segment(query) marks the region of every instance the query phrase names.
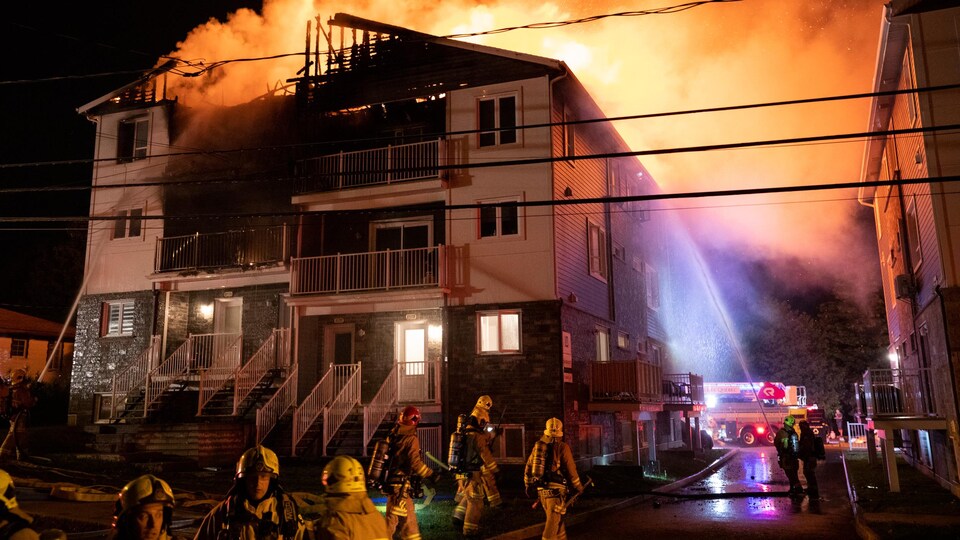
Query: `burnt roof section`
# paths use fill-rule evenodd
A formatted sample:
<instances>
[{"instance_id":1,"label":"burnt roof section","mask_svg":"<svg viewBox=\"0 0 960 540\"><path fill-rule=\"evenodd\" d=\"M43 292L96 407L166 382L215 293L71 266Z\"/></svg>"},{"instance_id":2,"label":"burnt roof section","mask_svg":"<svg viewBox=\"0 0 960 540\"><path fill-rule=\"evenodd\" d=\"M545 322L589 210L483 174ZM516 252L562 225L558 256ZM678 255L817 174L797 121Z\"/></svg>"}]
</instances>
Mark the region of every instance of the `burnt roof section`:
<instances>
[{"instance_id":1,"label":"burnt roof section","mask_svg":"<svg viewBox=\"0 0 960 540\"><path fill-rule=\"evenodd\" d=\"M162 95L157 96L157 78L171 70L177 65L177 60L171 59L143 74L137 80L107 94L82 106L77 109L78 113L85 115L103 114L105 108L111 106L117 109L140 106L153 103L166 98Z\"/></svg>"},{"instance_id":2,"label":"burnt roof section","mask_svg":"<svg viewBox=\"0 0 960 540\"><path fill-rule=\"evenodd\" d=\"M339 13L329 20L330 34L321 29L328 45L325 72L291 80L298 82L297 96L305 103L324 110L334 110L434 95L459 89L543 76L554 76L567 72L561 61L454 40Z\"/></svg>"}]
</instances>

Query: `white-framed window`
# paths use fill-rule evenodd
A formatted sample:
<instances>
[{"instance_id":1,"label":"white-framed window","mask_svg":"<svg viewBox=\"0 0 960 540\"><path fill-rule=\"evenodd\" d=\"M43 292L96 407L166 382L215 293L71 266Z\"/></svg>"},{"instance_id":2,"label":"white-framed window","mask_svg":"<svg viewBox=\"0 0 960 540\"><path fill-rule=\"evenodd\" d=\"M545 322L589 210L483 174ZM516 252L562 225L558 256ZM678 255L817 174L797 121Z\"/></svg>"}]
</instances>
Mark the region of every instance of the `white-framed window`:
<instances>
[{"instance_id":1,"label":"white-framed window","mask_svg":"<svg viewBox=\"0 0 960 540\"><path fill-rule=\"evenodd\" d=\"M909 247L912 265L914 270L918 269L922 261L922 254L920 238L919 224L917 212L916 200L915 196L911 196L907 206L906 217L907 238L910 243Z\"/></svg>"},{"instance_id":2,"label":"white-framed window","mask_svg":"<svg viewBox=\"0 0 960 540\"><path fill-rule=\"evenodd\" d=\"M654 267L648 263L644 263L644 274L646 293L647 307L656 310L660 308L660 293L658 273Z\"/></svg>"},{"instance_id":3,"label":"white-framed window","mask_svg":"<svg viewBox=\"0 0 960 540\"><path fill-rule=\"evenodd\" d=\"M149 140L149 120L144 117L138 117L129 119L121 120L118 125L118 132L117 139L118 143L117 152L117 159L118 163L124 163L146 158L147 156Z\"/></svg>"},{"instance_id":4,"label":"white-framed window","mask_svg":"<svg viewBox=\"0 0 960 540\"><path fill-rule=\"evenodd\" d=\"M569 109L564 108L563 113L563 152L565 157L574 157L576 154L576 125L569 123L575 121L575 118ZM571 166L575 164L573 160L566 162Z\"/></svg>"},{"instance_id":5,"label":"white-framed window","mask_svg":"<svg viewBox=\"0 0 960 540\"><path fill-rule=\"evenodd\" d=\"M506 145L518 142L517 122L518 114L518 99L516 93L478 99L477 112L479 134L478 139L478 147L484 147Z\"/></svg>"},{"instance_id":6,"label":"white-framed window","mask_svg":"<svg viewBox=\"0 0 960 540\"><path fill-rule=\"evenodd\" d=\"M903 78L903 89L912 89L916 88L913 72L913 64L911 60L911 50L908 48L905 52L902 68ZM903 98L906 102L910 127L915 126L918 115L918 97L916 93L908 93L903 95Z\"/></svg>"},{"instance_id":7,"label":"white-framed window","mask_svg":"<svg viewBox=\"0 0 960 540\"><path fill-rule=\"evenodd\" d=\"M144 212L142 208L133 208L118 211L114 222L113 239L134 238L140 238L143 234L143 218Z\"/></svg>"},{"instance_id":8,"label":"white-framed window","mask_svg":"<svg viewBox=\"0 0 960 540\"><path fill-rule=\"evenodd\" d=\"M629 334L625 332L619 331L617 335L617 344L618 348L623 349L629 349L630 341Z\"/></svg>"},{"instance_id":9,"label":"white-framed window","mask_svg":"<svg viewBox=\"0 0 960 540\"><path fill-rule=\"evenodd\" d=\"M28 343L26 339L11 339L10 357L27 357Z\"/></svg>"},{"instance_id":10,"label":"white-framed window","mask_svg":"<svg viewBox=\"0 0 960 540\"><path fill-rule=\"evenodd\" d=\"M610 351L610 329L602 326L597 326L595 330L596 342L596 360L599 362L607 362L611 360Z\"/></svg>"},{"instance_id":11,"label":"white-framed window","mask_svg":"<svg viewBox=\"0 0 960 540\"><path fill-rule=\"evenodd\" d=\"M655 344L650 344L649 352L650 352L648 361L652 364L657 365L662 365L662 350L660 346Z\"/></svg>"},{"instance_id":12,"label":"white-framed window","mask_svg":"<svg viewBox=\"0 0 960 540\"><path fill-rule=\"evenodd\" d=\"M135 305L133 300L128 299L126 300L107 301L103 305L102 326L101 330L102 336L107 337L132 336L135 311Z\"/></svg>"},{"instance_id":13,"label":"white-framed window","mask_svg":"<svg viewBox=\"0 0 960 540\"><path fill-rule=\"evenodd\" d=\"M499 427L504 431L493 442L491 449L492 454L498 463L525 463L526 451L524 442L525 438L525 428L523 424L505 424Z\"/></svg>"},{"instance_id":14,"label":"white-framed window","mask_svg":"<svg viewBox=\"0 0 960 540\"><path fill-rule=\"evenodd\" d=\"M485 311L477 313L478 341L478 352L482 354L501 354L516 353L521 351L521 312L517 310L499 310L497 311Z\"/></svg>"},{"instance_id":15,"label":"white-framed window","mask_svg":"<svg viewBox=\"0 0 960 540\"><path fill-rule=\"evenodd\" d=\"M587 225L588 235L588 249L589 273L595 277L605 281L608 277L608 265L606 232L604 228L592 222L588 221Z\"/></svg>"},{"instance_id":16,"label":"white-framed window","mask_svg":"<svg viewBox=\"0 0 960 540\"><path fill-rule=\"evenodd\" d=\"M589 425L581 424L579 427L579 445L579 457L598 456L602 454L602 429L600 425Z\"/></svg>"},{"instance_id":17,"label":"white-framed window","mask_svg":"<svg viewBox=\"0 0 960 540\"><path fill-rule=\"evenodd\" d=\"M520 203L520 197L507 197L509 198L490 199L478 201L482 206L478 210L478 238L515 237L521 235L521 224L522 216L520 206L507 203Z\"/></svg>"}]
</instances>

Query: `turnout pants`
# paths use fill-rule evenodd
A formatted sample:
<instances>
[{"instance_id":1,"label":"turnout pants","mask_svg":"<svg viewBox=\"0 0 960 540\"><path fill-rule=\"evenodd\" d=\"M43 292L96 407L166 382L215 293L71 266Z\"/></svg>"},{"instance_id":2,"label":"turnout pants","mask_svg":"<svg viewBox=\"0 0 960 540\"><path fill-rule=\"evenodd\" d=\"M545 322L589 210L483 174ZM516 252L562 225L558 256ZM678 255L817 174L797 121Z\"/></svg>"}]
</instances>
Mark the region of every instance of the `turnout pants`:
<instances>
[{"instance_id":1,"label":"turnout pants","mask_svg":"<svg viewBox=\"0 0 960 540\"><path fill-rule=\"evenodd\" d=\"M421 535L419 529L416 513L415 504L407 489L400 489L388 495L385 520L386 521L388 537L392 539L399 526L402 540L421 540Z\"/></svg>"},{"instance_id":2,"label":"turnout pants","mask_svg":"<svg viewBox=\"0 0 960 540\"><path fill-rule=\"evenodd\" d=\"M565 540L567 537L563 521L563 517L565 513L564 503L567 491L563 486L558 488L538 488L538 497L541 505L545 513L545 526L542 535L542 540Z\"/></svg>"}]
</instances>

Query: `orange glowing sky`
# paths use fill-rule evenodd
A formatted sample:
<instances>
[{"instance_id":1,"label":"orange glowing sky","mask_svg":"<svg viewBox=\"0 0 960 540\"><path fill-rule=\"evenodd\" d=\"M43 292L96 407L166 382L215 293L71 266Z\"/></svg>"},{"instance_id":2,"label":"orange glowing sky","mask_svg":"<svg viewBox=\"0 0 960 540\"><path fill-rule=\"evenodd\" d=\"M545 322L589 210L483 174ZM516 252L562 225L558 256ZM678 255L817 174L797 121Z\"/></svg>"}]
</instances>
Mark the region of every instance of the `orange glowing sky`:
<instances>
[{"instance_id":1,"label":"orange glowing sky","mask_svg":"<svg viewBox=\"0 0 960 540\"><path fill-rule=\"evenodd\" d=\"M708 4L675 14L612 18L553 29L521 30L474 38L474 42L564 60L609 116L615 116L867 92L871 91L884 0L745 0L733 3ZM213 61L303 51L306 21L343 12L437 35L462 33L679 4L681 0L551 2L458 0L440 2L267 0L260 14L241 9L224 21L212 20L188 34L172 55L185 59ZM851 285L862 281L863 264L876 266L876 249L868 237L848 235L852 217L869 211L856 203L853 192L824 191L789 195L685 201L680 206L710 208L680 211L694 217L694 237L729 243L729 248L758 257L798 256ZM858 181L864 142L856 141L642 158L664 191L693 191ZM694 115L617 123L617 128L633 149L640 150L865 131L869 104L862 100L771 109ZM204 77L182 80L178 92L186 103L236 104L264 94L300 69L302 58L229 64Z\"/></svg>"}]
</instances>

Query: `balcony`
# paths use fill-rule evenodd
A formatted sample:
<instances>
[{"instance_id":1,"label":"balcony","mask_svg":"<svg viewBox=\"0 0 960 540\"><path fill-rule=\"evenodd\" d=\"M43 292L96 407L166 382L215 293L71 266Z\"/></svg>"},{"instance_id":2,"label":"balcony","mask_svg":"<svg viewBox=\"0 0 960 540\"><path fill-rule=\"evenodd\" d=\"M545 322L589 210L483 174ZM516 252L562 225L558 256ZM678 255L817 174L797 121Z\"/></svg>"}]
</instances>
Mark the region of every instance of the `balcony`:
<instances>
[{"instance_id":1,"label":"balcony","mask_svg":"<svg viewBox=\"0 0 960 540\"><path fill-rule=\"evenodd\" d=\"M285 261L288 255L288 234L285 226L276 226L257 229L248 229L218 233L197 233L191 235L157 238L154 273L175 272L186 273L228 268L248 268L281 264Z\"/></svg>"},{"instance_id":2,"label":"balcony","mask_svg":"<svg viewBox=\"0 0 960 540\"><path fill-rule=\"evenodd\" d=\"M589 410L604 411L639 411L656 412L662 410L662 369L660 365L641 360L626 361L590 362L590 397Z\"/></svg>"},{"instance_id":3,"label":"balcony","mask_svg":"<svg viewBox=\"0 0 960 540\"><path fill-rule=\"evenodd\" d=\"M444 245L432 247L298 258L291 259L291 295L328 295L344 293L425 288L445 288L446 262Z\"/></svg>"},{"instance_id":4,"label":"balcony","mask_svg":"<svg viewBox=\"0 0 960 540\"><path fill-rule=\"evenodd\" d=\"M858 391L860 409L876 424L878 429L946 429L945 416L947 405L951 399L948 374L941 368L903 368L899 369L870 369L864 373L863 382Z\"/></svg>"},{"instance_id":5,"label":"balcony","mask_svg":"<svg viewBox=\"0 0 960 540\"><path fill-rule=\"evenodd\" d=\"M372 149L332 154L303 160L298 163L295 193L299 195L387 185L418 180L440 178L444 152L444 141L439 139L431 141L390 146Z\"/></svg>"},{"instance_id":6,"label":"balcony","mask_svg":"<svg viewBox=\"0 0 960 540\"><path fill-rule=\"evenodd\" d=\"M702 376L690 373L663 374L662 387L662 399L665 409L685 411L701 411L705 409L705 396Z\"/></svg>"}]
</instances>

